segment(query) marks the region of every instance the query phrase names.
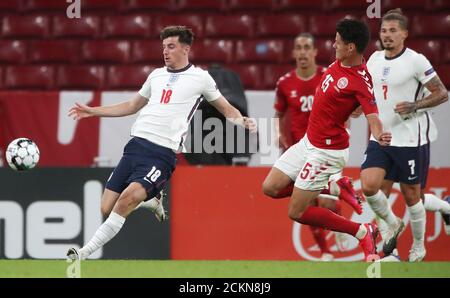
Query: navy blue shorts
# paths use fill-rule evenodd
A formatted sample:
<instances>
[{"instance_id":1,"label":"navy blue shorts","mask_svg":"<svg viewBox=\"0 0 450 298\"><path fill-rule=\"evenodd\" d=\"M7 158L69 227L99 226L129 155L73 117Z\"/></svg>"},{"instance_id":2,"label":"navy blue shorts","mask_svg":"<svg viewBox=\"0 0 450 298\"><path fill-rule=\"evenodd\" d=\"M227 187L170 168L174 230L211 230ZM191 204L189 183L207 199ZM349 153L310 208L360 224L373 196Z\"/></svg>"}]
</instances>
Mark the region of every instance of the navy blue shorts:
<instances>
[{"instance_id":1,"label":"navy blue shorts","mask_svg":"<svg viewBox=\"0 0 450 298\"><path fill-rule=\"evenodd\" d=\"M117 193L121 193L131 182L139 182L146 190L148 195L147 199L154 197L163 189L166 183L170 178L176 166L176 156L173 150L153 143L143 138L134 137L125 145L123 155L119 163L110 176L106 184L106 188Z\"/></svg>"},{"instance_id":2,"label":"navy blue shorts","mask_svg":"<svg viewBox=\"0 0 450 298\"><path fill-rule=\"evenodd\" d=\"M360 168L364 169L373 167L377 167L385 169L386 173L385 179L406 184L421 184L421 188L425 187L427 180L430 157L430 148L429 144L424 145L417 147L398 147L390 146L386 147L380 146L376 141L370 141L367 149L365 153L366 157Z\"/></svg>"}]
</instances>

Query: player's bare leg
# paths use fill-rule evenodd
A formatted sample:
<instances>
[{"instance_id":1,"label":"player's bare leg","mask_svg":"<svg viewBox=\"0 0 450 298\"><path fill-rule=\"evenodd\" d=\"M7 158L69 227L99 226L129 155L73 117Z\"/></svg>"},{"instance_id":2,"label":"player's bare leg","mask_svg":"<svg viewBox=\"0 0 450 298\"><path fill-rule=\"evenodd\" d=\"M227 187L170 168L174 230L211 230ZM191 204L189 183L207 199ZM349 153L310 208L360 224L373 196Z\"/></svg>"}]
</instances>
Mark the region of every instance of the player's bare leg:
<instances>
[{"instance_id":1,"label":"player's bare leg","mask_svg":"<svg viewBox=\"0 0 450 298\"><path fill-rule=\"evenodd\" d=\"M395 216L391 209L390 205L385 194L381 189L384 178L386 173L384 169L372 167L374 168L367 168L362 170L361 175L362 190L370 207L378 217L386 222L388 229L382 229L382 237L384 237L384 241L383 252L387 255L391 254L396 247L398 237L405 227L405 226L401 219Z\"/></svg>"},{"instance_id":2,"label":"player's bare leg","mask_svg":"<svg viewBox=\"0 0 450 298\"><path fill-rule=\"evenodd\" d=\"M334 231L343 232L352 235L358 239L365 255L365 259L367 260L369 256L376 253L376 247L375 243L378 232L376 225L372 224L359 224L346 219L325 208L312 206L312 202L321 191L312 191L302 190L294 186L294 188L289 205L288 215L291 219L300 223L320 227Z\"/></svg>"},{"instance_id":3,"label":"player's bare leg","mask_svg":"<svg viewBox=\"0 0 450 298\"><path fill-rule=\"evenodd\" d=\"M274 198L284 198L290 196L292 193L293 186L293 182L289 176L284 173L280 170L274 167L272 167L269 173L266 177L262 185L263 191L267 196Z\"/></svg>"},{"instance_id":4,"label":"player's bare leg","mask_svg":"<svg viewBox=\"0 0 450 298\"><path fill-rule=\"evenodd\" d=\"M108 189L105 189L102 196L101 201L101 212L104 217L105 217L109 216L113 208L120 196L120 193L118 193Z\"/></svg>"},{"instance_id":5,"label":"player's bare leg","mask_svg":"<svg viewBox=\"0 0 450 298\"><path fill-rule=\"evenodd\" d=\"M73 248L69 249L67 256L72 259L84 259L86 258L109 241L121 230L126 218L135 208L135 207L147 197L146 189L139 183L133 182L121 193L109 216L106 220L97 230L92 238L81 249L77 250Z\"/></svg>"},{"instance_id":6,"label":"player's bare leg","mask_svg":"<svg viewBox=\"0 0 450 298\"><path fill-rule=\"evenodd\" d=\"M400 183L400 187L403 195L405 199L410 217L411 230L413 235L413 244L410 251L409 260L410 262L422 261L426 254L424 242L425 234L426 218L425 209L423 205L422 201L420 197L420 184L416 184L412 185Z\"/></svg>"},{"instance_id":7,"label":"player's bare leg","mask_svg":"<svg viewBox=\"0 0 450 298\"><path fill-rule=\"evenodd\" d=\"M287 197L291 195L293 190L294 184L290 177L277 168L273 167L263 183L263 192L268 196L275 198L283 198ZM326 240L324 229L320 227L315 227L311 226L311 231L315 240L319 247L321 251L322 255L322 260L331 261L333 257L329 250Z\"/></svg>"}]
</instances>

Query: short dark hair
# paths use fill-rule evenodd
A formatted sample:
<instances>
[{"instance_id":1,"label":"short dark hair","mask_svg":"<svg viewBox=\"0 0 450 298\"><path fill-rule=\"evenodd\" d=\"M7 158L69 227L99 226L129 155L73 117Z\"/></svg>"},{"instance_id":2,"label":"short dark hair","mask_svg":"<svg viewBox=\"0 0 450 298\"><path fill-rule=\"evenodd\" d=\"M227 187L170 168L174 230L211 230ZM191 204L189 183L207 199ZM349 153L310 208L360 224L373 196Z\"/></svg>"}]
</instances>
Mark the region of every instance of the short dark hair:
<instances>
[{"instance_id":1,"label":"short dark hair","mask_svg":"<svg viewBox=\"0 0 450 298\"><path fill-rule=\"evenodd\" d=\"M397 9L389 10L382 18L382 22L387 21L397 21L399 22L399 26L404 30L407 30L408 28L408 18L405 16L400 8L395 8Z\"/></svg>"},{"instance_id":2,"label":"short dark hair","mask_svg":"<svg viewBox=\"0 0 450 298\"><path fill-rule=\"evenodd\" d=\"M163 28L160 33L160 39L163 40L169 37L178 36L179 38L179 42L182 43L192 46L193 41L195 36L192 30L191 29L184 26L168 26L164 28Z\"/></svg>"},{"instance_id":3,"label":"short dark hair","mask_svg":"<svg viewBox=\"0 0 450 298\"><path fill-rule=\"evenodd\" d=\"M370 38L370 32L367 24L361 21L353 19L343 19L338 22L336 26L336 30L340 35L342 39L346 44L351 43L355 43L356 47L358 53L362 54L366 48L369 42Z\"/></svg>"},{"instance_id":4,"label":"short dark hair","mask_svg":"<svg viewBox=\"0 0 450 298\"><path fill-rule=\"evenodd\" d=\"M311 39L313 45L314 47L315 40L314 36L310 33L308 32L304 32L299 34L298 34L296 38L296 39L299 38L303 38L301 37Z\"/></svg>"}]
</instances>

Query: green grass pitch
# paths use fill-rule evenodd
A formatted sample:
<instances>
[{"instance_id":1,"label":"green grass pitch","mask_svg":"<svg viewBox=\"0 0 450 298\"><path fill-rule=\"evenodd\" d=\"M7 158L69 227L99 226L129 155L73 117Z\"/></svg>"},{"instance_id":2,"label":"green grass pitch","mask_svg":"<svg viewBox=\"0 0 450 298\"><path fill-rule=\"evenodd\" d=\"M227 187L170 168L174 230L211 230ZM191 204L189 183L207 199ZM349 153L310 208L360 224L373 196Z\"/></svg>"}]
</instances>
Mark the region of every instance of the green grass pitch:
<instances>
[{"instance_id":1,"label":"green grass pitch","mask_svg":"<svg viewBox=\"0 0 450 298\"><path fill-rule=\"evenodd\" d=\"M347 263L339 262L330 263L297 261L194 261L154 260L90 260L81 262L80 269L81 277L92 278L106 278L110 277L133 278L149 278L270 278L327 277L357 277L361 278L367 277L366 272L369 264L361 262L351 262ZM70 264L63 260L0 260L0 278L20 278L24 277L59 278L66 277L66 270ZM428 262L416 263L398 262L396 263L381 263L380 272L382 277L401 277L405 278L414 277L450 277L450 262Z\"/></svg>"}]
</instances>

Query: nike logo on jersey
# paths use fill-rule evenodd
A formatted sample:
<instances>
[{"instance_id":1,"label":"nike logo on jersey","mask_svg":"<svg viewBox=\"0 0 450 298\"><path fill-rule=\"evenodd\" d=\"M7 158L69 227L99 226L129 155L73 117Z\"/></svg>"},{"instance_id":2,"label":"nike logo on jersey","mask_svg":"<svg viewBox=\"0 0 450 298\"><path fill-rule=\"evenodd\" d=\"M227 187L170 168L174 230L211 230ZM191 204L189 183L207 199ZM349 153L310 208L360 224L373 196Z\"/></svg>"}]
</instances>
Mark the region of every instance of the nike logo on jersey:
<instances>
[{"instance_id":1,"label":"nike logo on jersey","mask_svg":"<svg viewBox=\"0 0 450 298\"><path fill-rule=\"evenodd\" d=\"M414 177L408 177L408 180L411 181L417 178L417 176L412 176Z\"/></svg>"}]
</instances>

